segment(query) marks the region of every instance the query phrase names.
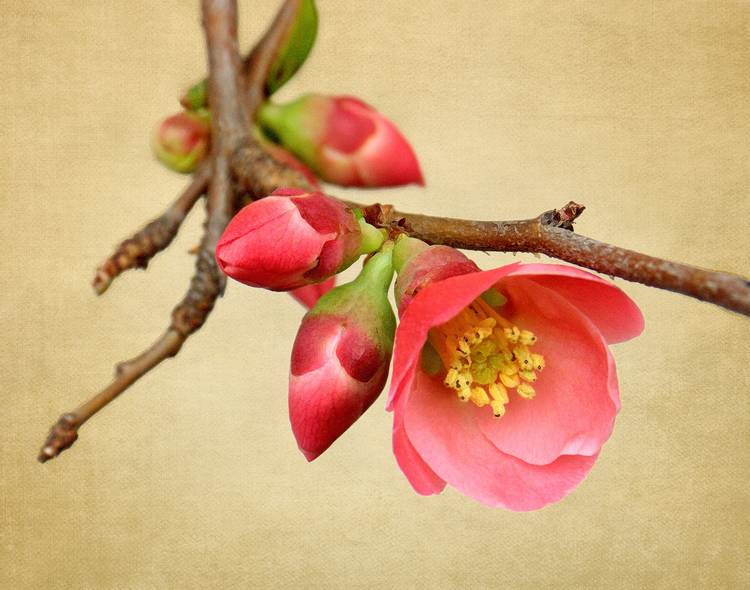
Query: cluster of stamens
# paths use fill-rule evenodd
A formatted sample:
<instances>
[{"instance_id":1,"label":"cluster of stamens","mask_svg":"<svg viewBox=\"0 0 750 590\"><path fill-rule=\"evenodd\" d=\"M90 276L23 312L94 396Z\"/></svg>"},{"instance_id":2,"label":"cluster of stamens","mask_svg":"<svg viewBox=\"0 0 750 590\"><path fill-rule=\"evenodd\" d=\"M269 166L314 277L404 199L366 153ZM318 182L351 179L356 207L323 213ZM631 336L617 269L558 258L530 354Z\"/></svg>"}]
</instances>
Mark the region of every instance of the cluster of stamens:
<instances>
[{"instance_id":1,"label":"cluster of stamens","mask_svg":"<svg viewBox=\"0 0 750 590\"><path fill-rule=\"evenodd\" d=\"M447 323L432 329L428 340L440 357L446 370L444 384L455 391L459 400L466 402L470 401L479 407L490 406L495 417L502 417L505 413L505 405L509 402L508 391L515 390L523 399L532 399L536 393L532 385L537 379L537 373L545 367L544 357L530 350L537 340L532 332L521 329L504 318L480 297Z\"/></svg>"}]
</instances>

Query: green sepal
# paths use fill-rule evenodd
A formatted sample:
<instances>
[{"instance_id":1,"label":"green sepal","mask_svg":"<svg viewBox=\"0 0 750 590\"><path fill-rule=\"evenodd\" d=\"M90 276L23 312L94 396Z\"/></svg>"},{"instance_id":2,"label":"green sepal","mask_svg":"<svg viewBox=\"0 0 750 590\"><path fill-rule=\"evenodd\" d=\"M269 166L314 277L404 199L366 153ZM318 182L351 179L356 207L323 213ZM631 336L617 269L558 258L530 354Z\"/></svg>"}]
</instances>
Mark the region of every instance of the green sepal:
<instances>
[{"instance_id":1,"label":"green sepal","mask_svg":"<svg viewBox=\"0 0 750 590\"><path fill-rule=\"evenodd\" d=\"M206 108L208 104L208 79L204 79L189 88L180 100L181 104L187 109L193 111Z\"/></svg>"},{"instance_id":2,"label":"green sepal","mask_svg":"<svg viewBox=\"0 0 750 590\"><path fill-rule=\"evenodd\" d=\"M393 277L392 256L392 242L387 242L380 251L367 260L360 273L352 282L337 286L321 297L313 308L308 314L309 316L326 315L346 316L349 320L370 335L373 339L389 356L392 351L396 324L396 319L388 298L388 291Z\"/></svg>"},{"instance_id":3,"label":"green sepal","mask_svg":"<svg viewBox=\"0 0 750 590\"><path fill-rule=\"evenodd\" d=\"M316 95L304 95L289 103L283 104L276 104L269 101L262 104L258 112L257 121L267 136L291 152L309 167L316 171L317 152L316 143L321 131L329 106Z\"/></svg>"},{"instance_id":4,"label":"green sepal","mask_svg":"<svg viewBox=\"0 0 750 590\"><path fill-rule=\"evenodd\" d=\"M397 237L394 249L393 260L393 267L399 274L407 262L416 255L429 248L428 244L416 238L412 238L404 234Z\"/></svg>"}]
</instances>

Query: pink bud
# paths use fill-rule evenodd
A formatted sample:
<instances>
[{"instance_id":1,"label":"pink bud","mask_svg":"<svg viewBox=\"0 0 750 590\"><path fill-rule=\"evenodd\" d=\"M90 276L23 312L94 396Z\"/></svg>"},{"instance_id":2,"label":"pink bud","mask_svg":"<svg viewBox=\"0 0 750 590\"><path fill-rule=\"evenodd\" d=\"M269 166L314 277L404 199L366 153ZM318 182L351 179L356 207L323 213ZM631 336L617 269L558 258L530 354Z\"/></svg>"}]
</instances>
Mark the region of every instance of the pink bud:
<instances>
[{"instance_id":1,"label":"pink bud","mask_svg":"<svg viewBox=\"0 0 750 590\"><path fill-rule=\"evenodd\" d=\"M347 96L308 95L286 105L265 104L260 111L260 122L268 132L315 170L323 180L344 186L375 187L395 186L413 183L424 185L418 161L409 143L390 120L359 99Z\"/></svg>"},{"instance_id":2,"label":"pink bud","mask_svg":"<svg viewBox=\"0 0 750 590\"><path fill-rule=\"evenodd\" d=\"M290 290L325 280L351 265L361 254L375 250L383 241L382 234L362 221L358 221L353 211L341 202L320 192L306 193L298 189L278 189L270 196L254 202L240 210L228 224L216 247L216 259L223 272L232 278L248 285L279 291Z\"/></svg>"},{"instance_id":3,"label":"pink bud","mask_svg":"<svg viewBox=\"0 0 750 590\"><path fill-rule=\"evenodd\" d=\"M192 112L180 112L165 119L155 130L152 144L154 152L158 160L171 169L183 173L189 173L195 170L208 151L210 136L210 125L206 117Z\"/></svg>"},{"instance_id":4,"label":"pink bud","mask_svg":"<svg viewBox=\"0 0 750 590\"><path fill-rule=\"evenodd\" d=\"M350 425L354 423L371 404L383 388L387 375L389 359L384 360L375 342L355 326L347 324L343 319L332 316L314 316L303 321L294 344L292 355L289 394L290 421L299 446L308 461L313 460L332 444Z\"/></svg>"},{"instance_id":5,"label":"pink bud","mask_svg":"<svg viewBox=\"0 0 750 590\"><path fill-rule=\"evenodd\" d=\"M334 276L321 283L307 285L290 291L291 296L308 310L312 308L322 296L335 287L336 281L336 277Z\"/></svg>"},{"instance_id":6,"label":"pink bud","mask_svg":"<svg viewBox=\"0 0 750 590\"><path fill-rule=\"evenodd\" d=\"M398 275L394 288L394 294L400 315L423 287L433 282L442 280L449 277L479 271L477 265L462 253L448 246L438 245L429 246L425 243L417 239L403 235L398 238L393 254L394 262Z\"/></svg>"},{"instance_id":7,"label":"pink bud","mask_svg":"<svg viewBox=\"0 0 750 590\"><path fill-rule=\"evenodd\" d=\"M385 248L367 262L359 276L352 282L338 287L327 293L303 319L295 341L292 353L289 389L289 409L291 426L299 447L310 462L323 452L357 420L379 395L386 381L393 344L395 321L387 296L393 273L390 249Z\"/></svg>"}]
</instances>

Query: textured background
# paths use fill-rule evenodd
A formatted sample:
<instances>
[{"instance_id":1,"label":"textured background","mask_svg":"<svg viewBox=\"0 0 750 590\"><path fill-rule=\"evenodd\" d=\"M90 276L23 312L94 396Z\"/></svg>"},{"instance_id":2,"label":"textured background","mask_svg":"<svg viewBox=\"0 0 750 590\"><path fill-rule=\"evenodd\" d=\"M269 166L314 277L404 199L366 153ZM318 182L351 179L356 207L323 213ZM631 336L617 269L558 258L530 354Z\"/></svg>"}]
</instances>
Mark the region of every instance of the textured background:
<instances>
[{"instance_id":1,"label":"textured background","mask_svg":"<svg viewBox=\"0 0 750 590\"><path fill-rule=\"evenodd\" d=\"M81 2L5 0L0 46L1 233L3 237L0 362L3 418L0 433L0 588L124 589L233 587L422 588L738 587L750 584L748 562L749 321L681 296L617 281L642 306L648 325L641 339L615 347L624 401L614 433L588 479L566 500L536 513L518 514L485 508L451 490L427 500L414 495L390 453L390 418L379 403L323 457L309 466L297 451L285 415L287 358L302 310L289 297L232 286L206 325L174 360L167 362L85 427L75 448L43 467L34 458L51 421L106 382L114 362L134 354L158 335L186 287L194 262L185 252L198 241L202 210L196 209L171 249L156 259L147 273L129 272L98 300L88 287L93 268L115 243L163 209L185 182L151 160L147 135L157 119L176 109L179 91L204 72L204 50L196 2ZM746 274L750 273L748 134L750 130L750 3L715 1L502 2L454 0L424 2L320 0L321 32L311 60L282 94L286 99L306 90L357 93L391 116L411 139L423 163L429 188L370 192L357 198L392 202L405 209L476 218L522 218L576 199L589 206L577 227L583 233L653 254ZM242 1L241 38L247 47L271 18L276 1ZM512 260L509 255L475 256L486 267Z\"/></svg>"}]
</instances>

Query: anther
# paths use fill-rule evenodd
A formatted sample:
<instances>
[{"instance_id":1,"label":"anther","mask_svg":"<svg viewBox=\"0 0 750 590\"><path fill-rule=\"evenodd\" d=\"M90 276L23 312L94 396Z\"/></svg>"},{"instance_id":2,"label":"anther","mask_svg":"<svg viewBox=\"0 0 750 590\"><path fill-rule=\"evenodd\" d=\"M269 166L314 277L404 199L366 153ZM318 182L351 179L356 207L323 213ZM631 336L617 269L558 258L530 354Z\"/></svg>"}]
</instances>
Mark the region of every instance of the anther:
<instances>
[{"instance_id":1,"label":"anther","mask_svg":"<svg viewBox=\"0 0 750 590\"><path fill-rule=\"evenodd\" d=\"M455 387L457 382L459 378L459 374L457 370L453 368L451 368L446 375L444 382L445 385L452 388Z\"/></svg>"},{"instance_id":2,"label":"anther","mask_svg":"<svg viewBox=\"0 0 750 590\"><path fill-rule=\"evenodd\" d=\"M544 357L540 354L532 354L531 356L534 367L537 371L542 371L545 367L545 362Z\"/></svg>"},{"instance_id":3,"label":"anther","mask_svg":"<svg viewBox=\"0 0 750 590\"><path fill-rule=\"evenodd\" d=\"M496 401L504 403L502 404L508 403L509 400L507 391L503 384L499 383L494 383L489 386L488 390L491 397Z\"/></svg>"},{"instance_id":4,"label":"anther","mask_svg":"<svg viewBox=\"0 0 750 590\"><path fill-rule=\"evenodd\" d=\"M535 391L533 387L527 383L522 383L516 387L516 391L522 398L527 399L532 399L535 395Z\"/></svg>"},{"instance_id":5,"label":"anther","mask_svg":"<svg viewBox=\"0 0 750 590\"><path fill-rule=\"evenodd\" d=\"M514 388L518 387L520 383L520 379L518 375L508 376L503 373L499 373L500 380L505 387L510 388Z\"/></svg>"},{"instance_id":6,"label":"anther","mask_svg":"<svg viewBox=\"0 0 750 590\"><path fill-rule=\"evenodd\" d=\"M480 387L472 387L471 390L471 401L480 408L491 402L488 395L484 388Z\"/></svg>"},{"instance_id":7,"label":"anther","mask_svg":"<svg viewBox=\"0 0 750 590\"><path fill-rule=\"evenodd\" d=\"M537 340L535 335L531 331L527 330L521 330L519 338L520 343L526 345L533 345Z\"/></svg>"},{"instance_id":8,"label":"anther","mask_svg":"<svg viewBox=\"0 0 750 590\"><path fill-rule=\"evenodd\" d=\"M490 402L494 417L501 418L505 413L505 407L503 403L499 401L494 400Z\"/></svg>"},{"instance_id":9,"label":"anther","mask_svg":"<svg viewBox=\"0 0 750 590\"><path fill-rule=\"evenodd\" d=\"M516 326L512 326L514 327L504 329L503 332L506 338L512 343L518 342L520 335L520 329Z\"/></svg>"},{"instance_id":10,"label":"anther","mask_svg":"<svg viewBox=\"0 0 750 590\"><path fill-rule=\"evenodd\" d=\"M536 381L537 377L536 373L533 371L519 371L519 375L524 381L532 383Z\"/></svg>"},{"instance_id":11,"label":"anther","mask_svg":"<svg viewBox=\"0 0 750 590\"><path fill-rule=\"evenodd\" d=\"M521 370L529 370L533 367L531 355L528 350L525 346L517 346L513 348L513 352L518 362L519 366Z\"/></svg>"}]
</instances>

